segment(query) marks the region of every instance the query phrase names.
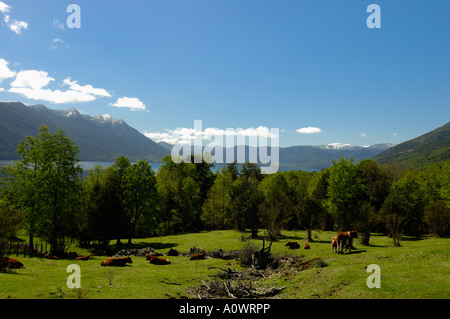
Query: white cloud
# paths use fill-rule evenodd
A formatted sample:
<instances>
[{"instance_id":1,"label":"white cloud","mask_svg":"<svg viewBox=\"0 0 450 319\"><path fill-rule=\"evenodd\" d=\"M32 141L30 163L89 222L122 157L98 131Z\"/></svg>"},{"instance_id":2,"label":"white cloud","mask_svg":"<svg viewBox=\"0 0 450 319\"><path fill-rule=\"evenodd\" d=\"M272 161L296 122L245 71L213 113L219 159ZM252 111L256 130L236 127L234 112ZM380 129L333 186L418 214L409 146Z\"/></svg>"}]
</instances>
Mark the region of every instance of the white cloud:
<instances>
[{"instance_id":1,"label":"white cloud","mask_svg":"<svg viewBox=\"0 0 450 319\"><path fill-rule=\"evenodd\" d=\"M61 47L68 49L70 48L62 39L58 38L54 38L51 43L50 49L53 50L55 50Z\"/></svg>"},{"instance_id":2,"label":"white cloud","mask_svg":"<svg viewBox=\"0 0 450 319\"><path fill-rule=\"evenodd\" d=\"M12 31L16 33L16 34L20 34L23 28L24 29L28 29L28 23L24 21L19 21L15 19L11 19L8 14L3 17L6 24L10 29Z\"/></svg>"},{"instance_id":3,"label":"white cloud","mask_svg":"<svg viewBox=\"0 0 450 319\"><path fill-rule=\"evenodd\" d=\"M11 7L3 2L1 0L0 2L0 11L4 13L6 13L10 11Z\"/></svg>"},{"instance_id":4,"label":"white cloud","mask_svg":"<svg viewBox=\"0 0 450 319\"><path fill-rule=\"evenodd\" d=\"M191 144L194 139L201 138L204 140L210 140L214 137L215 138L214 142L220 145L224 142L220 140L225 136L231 136L235 137L239 136L250 137L258 137L273 138L278 137L270 130L264 126L259 126L258 128L238 129L227 129L227 130L215 128L206 128L202 131L198 131L192 128L178 128L174 130L166 129L165 132L144 132L144 135L157 142L166 142L172 144Z\"/></svg>"},{"instance_id":5,"label":"white cloud","mask_svg":"<svg viewBox=\"0 0 450 319\"><path fill-rule=\"evenodd\" d=\"M146 108L145 104L143 103L137 98L121 97L123 98L118 98L116 102L114 104L110 103L109 105L116 107L123 108L129 108L132 110L145 110Z\"/></svg>"},{"instance_id":6,"label":"white cloud","mask_svg":"<svg viewBox=\"0 0 450 319\"><path fill-rule=\"evenodd\" d=\"M361 133L360 136L362 137L366 137L366 133Z\"/></svg>"},{"instance_id":7,"label":"white cloud","mask_svg":"<svg viewBox=\"0 0 450 319\"><path fill-rule=\"evenodd\" d=\"M397 137L399 135L397 134L399 133L395 132L394 131L393 136Z\"/></svg>"},{"instance_id":8,"label":"white cloud","mask_svg":"<svg viewBox=\"0 0 450 319\"><path fill-rule=\"evenodd\" d=\"M0 92L2 92L6 90L4 88L0 88Z\"/></svg>"},{"instance_id":9,"label":"white cloud","mask_svg":"<svg viewBox=\"0 0 450 319\"><path fill-rule=\"evenodd\" d=\"M0 59L0 83L4 80L15 76L16 72L12 71L8 68L8 63L6 60L2 59Z\"/></svg>"},{"instance_id":10,"label":"white cloud","mask_svg":"<svg viewBox=\"0 0 450 319\"><path fill-rule=\"evenodd\" d=\"M90 85L82 86L77 84L77 81L71 81L69 77L63 81L63 85L67 85L70 89L66 91L46 89L45 88L52 82L56 80L49 76L47 72L44 71L28 70L18 72L15 79L11 84L9 92L23 95L29 99L46 101L59 104L82 102L90 102L95 100L99 97L108 97L112 96L104 89L97 89Z\"/></svg>"},{"instance_id":11,"label":"white cloud","mask_svg":"<svg viewBox=\"0 0 450 319\"><path fill-rule=\"evenodd\" d=\"M1 1L0 2L0 10L3 14L3 19L5 23L9 29L17 34L20 34L23 29L28 29L28 23L24 21L20 21L15 19L12 19L9 14L11 10L12 7L8 5Z\"/></svg>"},{"instance_id":12,"label":"white cloud","mask_svg":"<svg viewBox=\"0 0 450 319\"><path fill-rule=\"evenodd\" d=\"M304 134L315 134L320 133L322 132L320 128L314 127L306 127L295 130L299 133Z\"/></svg>"},{"instance_id":13,"label":"white cloud","mask_svg":"<svg viewBox=\"0 0 450 319\"><path fill-rule=\"evenodd\" d=\"M82 86L77 83L77 81L71 81L70 77L63 81L64 84L70 87L71 90L76 91L82 93L86 95L91 95L101 97L111 97L111 94L104 89L100 88L95 88L91 85L88 85Z\"/></svg>"},{"instance_id":14,"label":"white cloud","mask_svg":"<svg viewBox=\"0 0 450 319\"><path fill-rule=\"evenodd\" d=\"M35 89L40 89L48 85L50 82L56 79L49 77L47 72L42 71L30 70L25 71L21 71L16 75L16 79L11 83L11 87L17 87Z\"/></svg>"},{"instance_id":15,"label":"white cloud","mask_svg":"<svg viewBox=\"0 0 450 319\"><path fill-rule=\"evenodd\" d=\"M93 101L97 98L91 95L87 95L80 92L70 90L68 91L55 90L53 91L49 89L40 89L24 88L18 87L20 88L10 88L9 92L21 94L30 99L46 101L58 104L89 102Z\"/></svg>"}]
</instances>

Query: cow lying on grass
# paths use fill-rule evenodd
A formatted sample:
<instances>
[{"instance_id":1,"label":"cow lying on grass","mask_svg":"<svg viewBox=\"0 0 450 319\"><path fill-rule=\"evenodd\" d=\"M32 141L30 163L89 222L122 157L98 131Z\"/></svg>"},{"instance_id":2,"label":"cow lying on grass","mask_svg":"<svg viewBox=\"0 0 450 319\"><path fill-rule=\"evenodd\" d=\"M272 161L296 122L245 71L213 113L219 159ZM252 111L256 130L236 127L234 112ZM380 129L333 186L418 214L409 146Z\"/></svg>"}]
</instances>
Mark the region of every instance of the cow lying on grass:
<instances>
[{"instance_id":1,"label":"cow lying on grass","mask_svg":"<svg viewBox=\"0 0 450 319\"><path fill-rule=\"evenodd\" d=\"M89 260L90 256L91 255L87 255L85 256L81 256L76 258L76 260Z\"/></svg>"},{"instance_id":2,"label":"cow lying on grass","mask_svg":"<svg viewBox=\"0 0 450 319\"><path fill-rule=\"evenodd\" d=\"M204 252L200 254L195 254L190 257L190 260L196 260L205 259L206 257L205 252Z\"/></svg>"},{"instance_id":3,"label":"cow lying on grass","mask_svg":"<svg viewBox=\"0 0 450 319\"><path fill-rule=\"evenodd\" d=\"M289 242L284 245L290 249L298 249L300 248L300 244L299 244L296 242Z\"/></svg>"},{"instance_id":4,"label":"cow lying on grass","mask_svg":"<svg viewBox=\"0 0 450 319\"><path fill-rule=\"evenodd\" d=\"M24 267L24 266L19 260L12 258L8 257L4 257L4 259L3 264L5 268L10 269L19 269Z\"/></svg>"},{"instance_id":5,"label":"cow lying on grass","mask_svg":"<svg viewBox=\"0 0 450 319\"><path fill-rule=\"evenodd\" d=\"M125 263L132 263L131 257L120 257L118 258L110 258L104 259L106 260L101 263L101 266L112 266L123 267L127 264Z\"/></svg>"},{"instance_id":6,"label":"cow lying on grass","mask_svg":"<svg viewBox=\"0 0 450 319\"><path fill-rule=\"evenodd\" d=\"M44 256L46 259L56 260L60 260L59 259L57 256L49 255L48 254Z\"/></svg>"},{"instance_id":7,"label":"cow lying on grass","mask_svg":"<svg viewBox=\"0 0 450 319\"><path fill-rule=\"evenodd\" d=\"M171 263L171 261L167 259L158 257L151 255L147 255L146 261L147 260L149 260L151 264L158 265L167 265Z\"/></svg>"}]
</instances>

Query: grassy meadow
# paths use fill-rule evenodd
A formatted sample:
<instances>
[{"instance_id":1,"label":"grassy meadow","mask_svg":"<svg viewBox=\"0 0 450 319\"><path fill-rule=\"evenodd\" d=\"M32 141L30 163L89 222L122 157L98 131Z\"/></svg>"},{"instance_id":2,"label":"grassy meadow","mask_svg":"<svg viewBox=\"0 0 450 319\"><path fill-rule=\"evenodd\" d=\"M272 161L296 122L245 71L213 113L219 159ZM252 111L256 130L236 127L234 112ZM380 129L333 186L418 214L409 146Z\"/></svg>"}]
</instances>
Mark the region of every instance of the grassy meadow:
<instances>
[{"instance_id":1,"label":"grassy meadow","mask_svg":"<svg viewBox=\"0 0 450 319\"><path fill-rule=\"evenodd\" d=\"M330 240L335 234L331 232L313 232L314 241L309 243L312 249L289 250L283 245L289 240L298 241L302 246L306 241L306 231L283 231L282 238L272 244L272 252L275 257L290 256L298 256L305 267L290 264L280 265L276 270L263 272L260 277L251 277L253 287L285 288L272 298L293 299L335 298L356 299L413 299L417 298L432 299L445 299L450 297L449 239L426 236L420 239L404 237L400 247L393 247L391 238L384 236L373 234L370 240L370 246L361 246L356 239L355 248L350 254L340 255L331 252ZM172 263L164 266L151 265L144 257L132 257L133 263L124 267L103 267L99 264L107 257L93 255L87 262L67 259L55 260L33 257L14 256L10 256L18 259L24 264L25 268L0 273L0 299L45 299L74 298L97 299L142 299L197 298L190 292L192 288L214 280L220 280L217 275L229 268L238 271L246 270L237 260L226 260L214 258L192 261L188 257L178 256L168 256ZM249 234L227 230L206 232L133 240L133 248L153 247L158 253L165 253L171 248L188 253L191 247L196 247L209 251L214 249L239 250L250 244L262 248L262 239L248 239ZM71 289L67 287L66 282L68 276L67 267L71 264L78 264L81 269L81 289ZM368 275L366 268L371 264L377 264L381 271L381 288L368 288L366 282ZM90 250L73 247L70 251L75 251L80 255L91 254Z\"/></svg>"}]
</instances>

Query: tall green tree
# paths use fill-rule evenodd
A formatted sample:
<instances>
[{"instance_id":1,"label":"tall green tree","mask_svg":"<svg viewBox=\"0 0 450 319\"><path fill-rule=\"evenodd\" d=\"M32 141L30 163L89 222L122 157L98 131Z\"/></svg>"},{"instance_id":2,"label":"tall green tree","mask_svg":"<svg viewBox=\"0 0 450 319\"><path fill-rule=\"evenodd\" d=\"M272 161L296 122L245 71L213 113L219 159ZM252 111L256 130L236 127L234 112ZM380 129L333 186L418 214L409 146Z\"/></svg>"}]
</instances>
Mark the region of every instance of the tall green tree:
<instances>
[{"instance_id":1,"label":"tall green tree","mask_svg":"<svg viewBox=\"0 0 450 319\"><path fill-rule=\"evenodd\" d=\"M261 225L266 229L271 240L275 240L280 235L282 230L288 222L292 212L295 208L294 198L291 196L291 191L289 185L284 176L280 171L264 178L259 185L259 189L262 196L262 200L259 209L259 217Z\"/></svg>"},{"instance_id":2,"label":"tall green tree","mask_svg":"<svg viewBox=\"0 0 450 319\"><path fill-rule=\"evenodd\" d=\"M244 231L247 227L251 229L252 237L256 237L260 225L259 206L263 198L258 186L263 177L259 166L252 163L246 163L242 165L240 176L234 181L230 195L230 199L231 203L230 208L230 221L234 228L240 231Z\"/></svg>"},{"instance_id":3,"label":"tall green tree","mask_svg":"<svg viewBox=\"0 0 450 319\"><path fill-rule=\"evenodd\" d=\"M162 163L156 176L158 191L160 195L160 201L161 207L160 220L166 234L170 233L200 230L196 221L200 220L202 211L200 186L196 168L194 163L187 163L183 162L177 163L173 162L172 157L169 155L162 159Z\"/></svg>"},{"instance_id":4,"label":"tall green tree","mask_svg":"<svg viewBox=\"0 0 450 319\"><path fill-rule=\"evenodd\" d=\"M446 204L447 207L450 208L450 161L446 161L443 165L440 176L440 184L441 182L440 194L443 200L445 200Z\"/></svg>"},{"instance_id":5,"label":"tall green tree","mask_svg":"<svg viewBox=\"0 0 450 319\"><path fill-rule=\"evenodd\" d=\"M399 180L394 182L390 188L390 192L383 204L380 213L385 222L393 241L394 246L397 247L401 245L400 241L402 233L407 229L409 223L409 230L413 226L418 227L418 221L423 220L423 215L425 203L423 191L414 174L408 173ZM418 230L416 229L414 231L417 235Z\"/></svg>"},{"instance_id":6,"label":"tall green tree","mask_svg":"<svg viewBox=\"0 0 450 319\"><path fill-rule=\"evenodd\" d=\"M80 213L79 209L82 196L81 177L82 169L79 165L78 148L65 134L63 129L51 134L46 126L42 126L37 137L28 136L18 147L17 153L22 158L4 169L6 188L4 192L6 200L15 207L24 211L26 215L27 229L30 235L30 245L32 245L32 238L36 235L44 238L50 245L53 253L63 253L71 239L76 237L77 228L76 215Z\"/></svg>"},{"instance_id":7,"label":"tall green tree","mask_svg":"<svg viewBox=\"0 0 450 319\"><path fill-rule=\"evenodd\" d=\"M389 173L375 162L371 160L363 160L356 165L363 185L364 185L364 192L362 196L361 214L355 224L359 234L359 242L363 245L369 245L370 234L378 224L380 221L379 212L385 200L389 193L389 189L393 181Z\"/></svg>"},{"instance_id":8,"label":"tall green tree","mask_svg":"<svg viewBox=\"0 0 450 319\"><path fill-rule=\"evenodd\" d=\"M99 165L90 170L89 173L83 181L83 185L85 190L85 201L83 218L81 218L79 236L80 244L84 245L88 242L93 241L97 241L105 249L111 240L116 238L118 248L122 244L120 240L128 236L129 217L126 212L123 202L122 176L118 167L115 164L105 169Z\"/></svg>"},{"instance_id":9,"label":"tall green tree","mask_svg":"<svg viewBox=\"0 0 450 319\"><path fill-rule=\"evenodd\" d=\"M333 161L333 165L329 168L329 172L327 194L327 198L325 202L329 212L332 216L338 231L344 231L353 228L360 215L361 207L361 201L364 190L364 186L356 166L353 162L353 159L347 160L341 157L339 161Z\"/></svg>"},{"instance_id":10,"label":"tall green tree","mask_svg":"<svg viewBox=\"0 0 450 319\"><path fill-rule=\"evenodd\" d=\"M207 228L212 229L225 229L227 225L227 217L230 206L230 202L231 190L233 182L232 173L223 168L222 171L217 176L211 188L209 189L207 197L202 207L203 213L202 218Z\"/></svg>"},{"instance_id":11,"label":"tall green tree","mask_svg":"<svg viewBox=\"0 0 450 319\"><path fill-rule=\"evenodd\" d=\"M158 200L155 174L148 162L144 161L139 161L138 163L134 164L125 171L122 187L123 188L124 204L129 214L129 222L128 243L131 243L131 239L136 236L136 232L137 228L140 223L145 223L147 227L153 228L156 223L156 216L158 209Z\"/></svg>"}]
</instances>

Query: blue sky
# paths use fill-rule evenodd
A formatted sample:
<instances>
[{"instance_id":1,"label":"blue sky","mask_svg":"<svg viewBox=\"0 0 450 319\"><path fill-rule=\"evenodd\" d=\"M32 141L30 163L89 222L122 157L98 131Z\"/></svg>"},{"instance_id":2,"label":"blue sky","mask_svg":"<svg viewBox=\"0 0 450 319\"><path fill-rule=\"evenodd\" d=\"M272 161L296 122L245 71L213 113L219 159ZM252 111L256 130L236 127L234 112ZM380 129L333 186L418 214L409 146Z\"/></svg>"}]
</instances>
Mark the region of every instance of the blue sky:
<instances>
[{"instance_id":1,"label":"blue sky","mask_svg":"<svg viewBox=\"0 0 450 319\"><path fill-rule=\"evenodd\" d=\"M52 109L77 108L81 113L91 115L107 114L120 119L156 140L169 137L180 128L194 129L194 120L202 120L203 128L240 128L260 131L278 127L280 146L340 143L363 145L382 143L397 144L418 136L445 124L450 120L450 2L446 0L413 0L407 1L365 0L282 0L278 1L228 0L136 0L123 1L0 0L0 101L20 101L28 105L43 104ZM381 29L370 29L367 25L367 7L374 2L381 8ZM65 10L72 2L81 8L81 28L69 28L66 22L71 13Z\"/></svg>"}]
</instances>

